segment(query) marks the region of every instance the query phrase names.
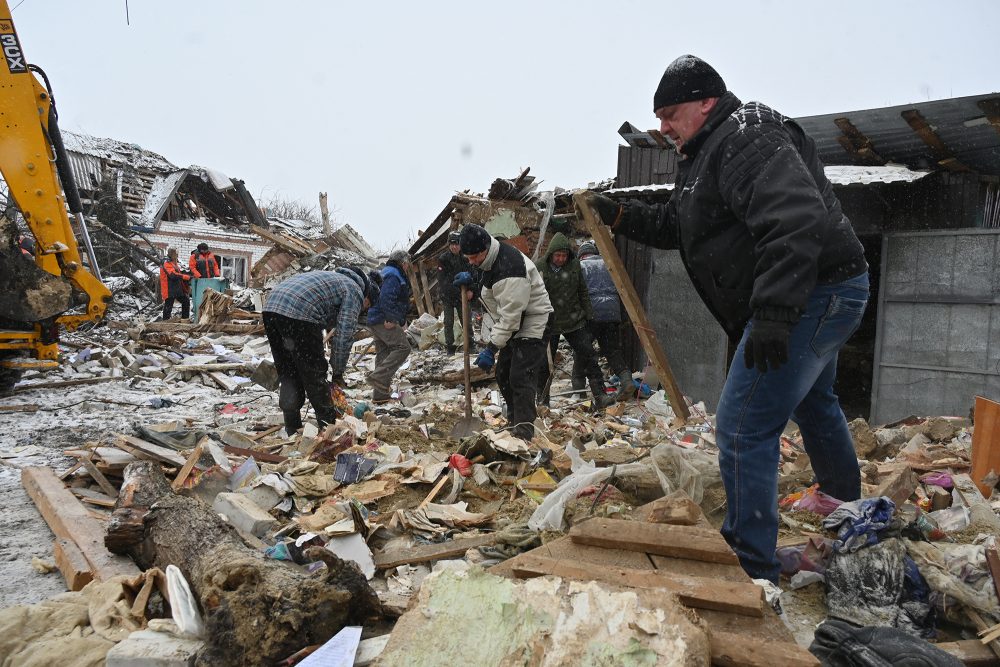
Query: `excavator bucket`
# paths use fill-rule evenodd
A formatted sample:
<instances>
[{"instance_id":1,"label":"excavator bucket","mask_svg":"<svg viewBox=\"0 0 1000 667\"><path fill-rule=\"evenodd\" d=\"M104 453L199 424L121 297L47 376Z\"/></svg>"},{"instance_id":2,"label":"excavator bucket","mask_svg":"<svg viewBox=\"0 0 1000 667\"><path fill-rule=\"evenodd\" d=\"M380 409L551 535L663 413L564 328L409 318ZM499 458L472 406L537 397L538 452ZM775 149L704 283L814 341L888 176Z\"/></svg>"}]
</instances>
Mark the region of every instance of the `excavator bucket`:
<instances>
[{"instance_id":1,"label":"excavator bucket","mask_svg":"<svg viewBox=\"0 0 1000 667\"><path fill-rule=\"evenodd\" d=\"M0 327L8 327L16 323L34 323L54 317L68 310L73 304L72 286L68 280L51 274L39 268L32 257L23 253L17 242L17 227L8 219L0 217Z\"/></svg>"}]
</instances>

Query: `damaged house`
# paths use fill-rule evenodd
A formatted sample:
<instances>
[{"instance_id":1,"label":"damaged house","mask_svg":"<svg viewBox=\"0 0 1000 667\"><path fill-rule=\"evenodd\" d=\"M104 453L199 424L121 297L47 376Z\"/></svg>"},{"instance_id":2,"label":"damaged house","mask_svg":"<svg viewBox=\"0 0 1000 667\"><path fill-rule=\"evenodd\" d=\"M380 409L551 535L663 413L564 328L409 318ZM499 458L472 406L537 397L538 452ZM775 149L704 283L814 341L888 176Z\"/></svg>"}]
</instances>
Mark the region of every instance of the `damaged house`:
<instances>
[{"instance_id":1,"label":"damaged house","mask_svg":"<svg viewBox=\"0 0 1000 667\"><path fill-rule=\"evenodd\" d=\"M356 257L375 258L376 252L350 225L342 225L328 235L319 227L303 221L266 217L254 200L242 180L230 178L219 171L194 165L180 169L160 155L122 141L64 132L69 159L85 207L95 210L104 198L113 197L121 202L131 230L162 256L168 247L176 247L183 260L202 242L208 243L218 260L222 276L237 285L261 284L264 279L290 267L295 260L338 248Z\"/></svg>"},{"instance_id":2,"label":"damaged house","mask_svg":"<svg viewBox=\"0 0 1000 667\"><path fill-rule=\"evenodd\" d=\"M1000 390L1000 95L991 94L800 118L798 122L815 139L828 176L865 249L872 280L871 297L863 324L840 355L837 391L848 414L868 417L875 423L885 423L915 414L968 415L975 395L997 396ZM678 251L662 251L631 243L620 249L684 391L714 409L732 356L728 341L702 303L685 273ZM626 122L618 132L627 144L619 147L617 178L608 196L666 202L676 170L676 154L658 131L643 132Z\"/></svg>"}]
</instances>

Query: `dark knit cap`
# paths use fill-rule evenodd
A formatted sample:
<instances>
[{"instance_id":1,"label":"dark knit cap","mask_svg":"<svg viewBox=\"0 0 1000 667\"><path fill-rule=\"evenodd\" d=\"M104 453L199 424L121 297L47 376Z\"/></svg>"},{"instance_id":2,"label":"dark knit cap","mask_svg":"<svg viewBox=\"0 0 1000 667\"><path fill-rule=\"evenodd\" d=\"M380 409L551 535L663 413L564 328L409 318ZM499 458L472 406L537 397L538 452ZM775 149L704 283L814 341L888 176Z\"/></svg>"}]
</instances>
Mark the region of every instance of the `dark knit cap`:
<instances>
[{"instance_id":1,"label":"dark knit cap","mask_svg":"<svg viewBox=\"0 0 1000 667\"><path fill-rule=\"evenodd\" d=\"M477 254L489 248L491 243L491 236L483 227L473 224L467 224L462 229L460 233L460 249L462 254L467 255L472 255Z\"/></svg>"},{"instance_id":2,"label":"dark knit cap","mask_svg":"<svg viewBox=\"0 0 1000 667\"><path fill-rule=\"evenodd\" d=\"M663 107L693 101L722 96L727 90L726 84L714 68L706 62L693 55L685 55L678 58L668 65L654 94L654 112Z\"/></svg>"},{"instance_id":3,"label":"dark knit cap","mask_svg":"<svg viewBox=\"0 0 1000 667\"><path fill-rule=\"evenodd\" d=\"M586 241L580 245L578 253L580 256L587 255L599 255L597 247L595 243L591 241Z\"/></svg>"},{"instance_id":4,"label":"dark knit cap","mask_svg":"<svg viewBox=\"0 0 1000 667\"><path fill-rule=\"evenodd\" d=\"M456 231L451 231L448 236L448 243L451 244L453 243L456 244L460 243L460 232Z\"/></svg>"},{"instance_id":5,"label":"dark knit cap","mask_svg":"<svg viewBox=\"0 0 1000 667\"><path fill-rule=\"evenodd\" d=\"M197 245L197 250L201 251L202 252L207 252L209 249L209 245L208 247L207 243L202 242Z\"/></svg>"}]
</instances>

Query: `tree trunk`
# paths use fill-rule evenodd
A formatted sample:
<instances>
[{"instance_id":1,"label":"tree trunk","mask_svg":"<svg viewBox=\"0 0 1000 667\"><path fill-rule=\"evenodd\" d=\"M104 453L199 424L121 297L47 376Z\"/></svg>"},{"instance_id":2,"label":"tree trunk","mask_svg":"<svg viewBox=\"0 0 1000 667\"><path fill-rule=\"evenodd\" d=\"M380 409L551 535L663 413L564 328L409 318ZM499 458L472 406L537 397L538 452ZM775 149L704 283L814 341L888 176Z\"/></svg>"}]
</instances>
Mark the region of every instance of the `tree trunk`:
<instances>
[{"instance_id":1,"label":"tree trunk","mask_svg":"<svg viewBox=\"0 0 1000 667\"><path fill-rule=\"evenodd\" d=\"M348 623L359 624L380 611L378 599L357 567L324 550L312 555L327 564L327 569L311 575L298 565L272 560L247 546L236 532L204 503L172 492L157 463L139 460L125 468L125 480L107 537L117 550L124 547L142 569L175 565L183 572L200 604L207 628L207 644L198 664L213 665L272 665L307 645L323 643ZM126 544L134 532L136 514L144 514L141 541Z\"/></svg>"}]
</instances>

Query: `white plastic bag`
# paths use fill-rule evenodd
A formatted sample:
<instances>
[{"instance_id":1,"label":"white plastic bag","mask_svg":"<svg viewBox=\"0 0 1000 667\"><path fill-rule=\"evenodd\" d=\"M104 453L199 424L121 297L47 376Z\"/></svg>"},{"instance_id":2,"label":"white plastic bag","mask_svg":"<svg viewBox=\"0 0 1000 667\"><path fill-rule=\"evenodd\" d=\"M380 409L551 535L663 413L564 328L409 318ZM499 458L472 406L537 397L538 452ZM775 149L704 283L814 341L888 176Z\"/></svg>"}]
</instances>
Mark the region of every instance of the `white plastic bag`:
<instances>
[{"instance_id":1,"label":"white plastic bag","mask_svg":"<svg viewBox=\"0 0 1000 667\"><path fill-rule=\"evenodd\" d=\"M200 638L204 637L204 625L197 604L186 580L177 566L171 564L166 567L167 582L172 618L183 636Z\"/></svg>"}]
</instances>

